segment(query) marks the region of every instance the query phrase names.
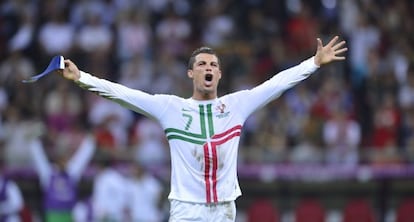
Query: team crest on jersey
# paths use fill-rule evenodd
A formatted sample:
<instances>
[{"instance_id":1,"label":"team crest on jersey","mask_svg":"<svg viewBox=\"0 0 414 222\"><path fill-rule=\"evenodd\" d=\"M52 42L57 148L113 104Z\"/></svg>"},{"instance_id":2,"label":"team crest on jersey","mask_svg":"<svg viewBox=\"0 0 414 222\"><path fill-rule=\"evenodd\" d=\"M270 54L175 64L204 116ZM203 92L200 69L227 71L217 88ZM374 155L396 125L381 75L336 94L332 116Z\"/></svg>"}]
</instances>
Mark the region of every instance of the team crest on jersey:
<instances>
[{"instance_id":1,"label":"team crest on jersey","mask_svg":"<svg viewBox=\"0 0 414 222\"><path fill-rule=\"evenodd\" d=\"M220 102L219 101L219 106L218 104L215 108L219 113L215 116L218 118L224 118L228 116L230 112L228 111L226 111L226 105L224 103Z\"/></svg>"}]
</instances>

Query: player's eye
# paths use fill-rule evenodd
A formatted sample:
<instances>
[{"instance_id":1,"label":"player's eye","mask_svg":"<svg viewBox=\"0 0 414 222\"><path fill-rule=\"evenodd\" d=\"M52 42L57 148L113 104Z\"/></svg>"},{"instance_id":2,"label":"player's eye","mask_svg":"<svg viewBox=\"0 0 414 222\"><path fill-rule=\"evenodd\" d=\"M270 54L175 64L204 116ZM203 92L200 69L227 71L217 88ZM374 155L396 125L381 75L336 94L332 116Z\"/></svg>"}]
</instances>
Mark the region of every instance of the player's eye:
<instances>
[{"instance_id":1,"label":"player's eye","mask_svg":"<svg viewBox=\"0 0 414 222\"><path fill-rule=\"evenodd\" d=\"M206 62L202 61L201 61L197 63L198 66L202 66L206 64Z\"/></svg>"}]
</instances>

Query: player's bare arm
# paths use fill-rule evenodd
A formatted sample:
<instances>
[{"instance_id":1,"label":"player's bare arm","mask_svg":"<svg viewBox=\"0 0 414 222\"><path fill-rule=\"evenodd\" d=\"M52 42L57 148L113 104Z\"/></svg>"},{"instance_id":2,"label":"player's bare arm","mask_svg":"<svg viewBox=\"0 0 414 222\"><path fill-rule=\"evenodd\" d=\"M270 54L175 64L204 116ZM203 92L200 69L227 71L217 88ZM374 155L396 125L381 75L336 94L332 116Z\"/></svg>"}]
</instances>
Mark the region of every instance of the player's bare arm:
<instances>
[{"instance_id":1,"label":"player's bare arm","mask_svg":"<svg viewBox=\"0 0 414 222\"><path fill-rule=\"evenodd\" d=\"M338 42L339 38L340 37L336 36L335 37L331 39L327 45L323 46L322 42L320 38L317 38L317 51L314 58L315 65L319 66L332 62L332 61L345 60L345 56L341 56L339 55L347 51L347 49L345 46L345 41L342 41Z\"/></svg>"}]
</instances>

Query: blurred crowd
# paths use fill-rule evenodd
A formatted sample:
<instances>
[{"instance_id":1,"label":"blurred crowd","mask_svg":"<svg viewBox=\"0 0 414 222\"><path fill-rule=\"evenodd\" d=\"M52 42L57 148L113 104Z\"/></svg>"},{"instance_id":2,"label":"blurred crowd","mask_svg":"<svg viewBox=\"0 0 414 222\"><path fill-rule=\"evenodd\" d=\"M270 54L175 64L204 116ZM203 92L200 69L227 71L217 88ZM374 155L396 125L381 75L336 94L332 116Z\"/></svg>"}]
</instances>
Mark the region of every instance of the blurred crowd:
<instances>
[{"instance_id":1,"label":"blurred crowd","mask_svg":"<svg viewBox=\"0 0 414 222\"><path fill-rule=\"evenodd\" d=\"M317 36L325 43L336 34L348 44L347 60L324 67L308 79L286 92L279 98L251 116L244 126L239 158L241 163L311 163L355 166L360 163L377 164L409 163L414 161L414 16L414 2L407 0L396 1L386 0L244 0L240 1L224 0L173 0L5 0L0 3L0 137L2 157L9 168L30 166L29 138L34 135L41 136L49 153L53 155L53 147L66 147L73 150L86 132L92 132L97 141L99 150L121 157L130 157L144 165L169 166L169 153L162 129L150 120L86 91L57 75L49 76L32 84L24 84L20 81L44 70L53 56L61 55L75 62L81 70L150 93L167 93L187 97L191 96L192 86L186 75L186 63L193 49L205 45L216 49L222 60L223 77L219 87L219 95L237 90L250 88L264 81L280 71L297 64L315 53Z\"/></svg>"},{"instance_id":2,"label":"blurred crowd","mask_svg":"<svg viewBox=\"0 0 414 222\"><path fill-rule=\"evenodd\" d=\"M162 182L146 174L147 182L140 180L147 167L169 168L169 151L163 131L157 123L94 94L85 91L58 75L51 75L32 84L25 84L21 81L44 70L53 56L61 55L75 62L82 71L151 93L167 93L187 97L191 96L192 85L186 74L187 60L194 49L204 45L214 48L222 59L223 77L219 87L219 95L256 86L280 71L295 65L313 55L316 49L316 38L320 37L324 43L336 35L348 42L347 61L334 63L320 69L308 79L286 92L279 98L255 113L245 122L239 154L240 163L266 163L321 164L352 167L361 164L405 164L414 162L414 35L414 2L405 0L199 0L3 0L0 4L0 162L10 169L37 169L39 176L43 175L32 159L39 154L33 154L32 139L38 137L44 151L46 162L76 154L85 135L91 134L96 142L96 149L91 157L90 165L98 168L94 182L121 192L127 190L132 193L116 195L119 200L101 201L110 209L127 194L131 200L146 198L152 209L165 209L158 203L164 192ZM4 201L9 192L16 198L9 202L17 209L23 209L22 197L14 182L0 177L0 201ZM79 196L72 213L74 217L87 217L88 205L95 192L106 189L93 186L91 196ZM108 157L132 164L126 176L108 164ZM138 208L148 213L128 211L126 206L117 212L124 216L149 215L149 208ZM89 173L84 161L83 168L78 164L70 164L81 173ZM124 184L130 184L131 189L124 189Z\"/></svg>"}]
</instances>

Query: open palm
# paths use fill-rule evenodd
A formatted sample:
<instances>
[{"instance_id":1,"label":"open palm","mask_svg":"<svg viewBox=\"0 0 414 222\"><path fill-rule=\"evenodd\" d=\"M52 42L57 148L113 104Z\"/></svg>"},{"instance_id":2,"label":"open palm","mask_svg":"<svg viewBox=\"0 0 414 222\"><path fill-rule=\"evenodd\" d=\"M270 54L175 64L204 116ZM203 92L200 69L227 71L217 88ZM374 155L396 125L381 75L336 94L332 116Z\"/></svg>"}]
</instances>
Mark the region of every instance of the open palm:
<instances>
[{"instance_id":1,"label":"open palm","mask_svg":"<svg viewBox=\"0 0 414 222\"><path fill-rule=\"evenodd\" d=\"M336 36L335 37L331 39L327 45L323 46L322 42L320 38L317 38L317 51L315 55L314 60L315 64L319 66L332 62L332 61L345 60L345 56L341 56L339 55L347 51L347 49L345 46L345 41L342 41L338 42L339 38L340 37Z\"/></svg>"}]
</instances>

